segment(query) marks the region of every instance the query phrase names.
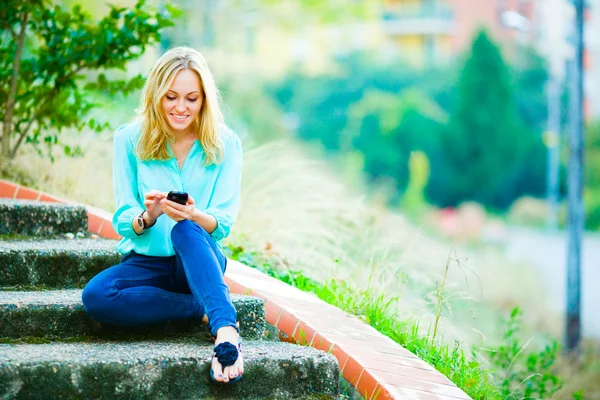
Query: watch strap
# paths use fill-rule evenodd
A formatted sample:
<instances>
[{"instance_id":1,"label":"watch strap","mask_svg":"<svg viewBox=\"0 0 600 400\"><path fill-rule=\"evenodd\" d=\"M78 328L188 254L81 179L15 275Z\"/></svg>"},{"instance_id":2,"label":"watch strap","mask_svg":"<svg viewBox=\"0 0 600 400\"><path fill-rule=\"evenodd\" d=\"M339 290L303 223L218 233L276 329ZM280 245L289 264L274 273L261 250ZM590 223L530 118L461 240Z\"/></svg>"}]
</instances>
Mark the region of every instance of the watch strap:
<instances>
[{"instance_id":1,"label":"watch strap","mask_svg":"<svg viewBox=\"0 0 600 400\"><path fill-rule=\"evenodd\" d=\"M145 211L141 212L143 213L138 214L137 218L136 219L137 223L139 227L139 228L144 229L144 225L143 215Z\"/></svg>"},{"instance_id":2,"label":"watch strap","mask_svg":"<svg viewBox=\"0 0 600 400\"><path fill-rule=\"evenodd\" d=\"M150 228L156 224L157 220L153 220L155 221L151 224L150 225L146 225L146 223L143 217L147 210L144 210L140 215L141 222L141 226L143 229L147 229Z\"/></svg>"}]
</instances>

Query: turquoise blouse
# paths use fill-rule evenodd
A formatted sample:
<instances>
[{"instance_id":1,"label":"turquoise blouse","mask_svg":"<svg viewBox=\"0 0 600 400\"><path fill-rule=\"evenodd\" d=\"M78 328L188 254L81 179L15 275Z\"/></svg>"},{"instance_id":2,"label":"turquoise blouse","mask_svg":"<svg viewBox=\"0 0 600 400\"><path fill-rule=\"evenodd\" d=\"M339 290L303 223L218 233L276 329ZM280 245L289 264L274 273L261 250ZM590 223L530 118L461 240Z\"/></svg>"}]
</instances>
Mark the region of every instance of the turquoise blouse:
<instances>
[{"instance_id":1,"label":"turquoise blouse","mask_svg":"<svg viewBox=\"0 0 600 400\"><path fill-rule=\"evenodd\" d=\"M142 161L136 156L134 151L141 133L141 121L136 121L119 127L114 136L113 182L116 207L112 222L115 231L124 237L117 246L119 253L126 254L133 250L137 253L152 256L171 256L175 254L170 237L170 232L176 222L164 214L160 216L154 226L137 235L132 227L132 220L145 209L143 203L145 194L153 189L167 192L172 190L185 191L193 197L196 203L196 208L214 216L217 221L217 228L210 234L220 248L222 239L228 236L239 212L242 157L242 148L239 136L225 126L221 127L220 132L224 147L223 161L217 165L204 166L205 153L200 143L196 139L180 171L175 159ZM170 144L167 148L172 155Z\"/></svg>"}]
</instances>

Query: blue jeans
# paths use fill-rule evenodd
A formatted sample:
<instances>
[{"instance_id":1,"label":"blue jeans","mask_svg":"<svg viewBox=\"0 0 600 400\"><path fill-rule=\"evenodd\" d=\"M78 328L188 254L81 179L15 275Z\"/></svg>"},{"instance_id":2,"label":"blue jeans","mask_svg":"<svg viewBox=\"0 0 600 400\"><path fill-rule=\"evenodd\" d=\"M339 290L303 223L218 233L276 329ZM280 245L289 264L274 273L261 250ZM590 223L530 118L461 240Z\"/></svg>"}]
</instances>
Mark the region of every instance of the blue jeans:
<instances>
[{"instance_id":1,"label":"blue jeans","mask_svg":"<svg viewBox=\"0 0 600 400\"><path fill-rule=\"evenodd\" d=\"M208 233L200 226L185 219L175 225L171 233L172 242L176 255L169 257L156 257L143 255L132 252L124 256L118 265L111 267L97 275L88 283L83 291L82 299L85 310L97 321L116 325L135 325L156 323L170 320L191 318L201 320L205 313L208 317L212 335L216 336L217 329L226 326L237 327L236 322L237 318L236 311L231 302L228 288L225 283L224 276L227 260Z\"/></svg>"}]
</instances>

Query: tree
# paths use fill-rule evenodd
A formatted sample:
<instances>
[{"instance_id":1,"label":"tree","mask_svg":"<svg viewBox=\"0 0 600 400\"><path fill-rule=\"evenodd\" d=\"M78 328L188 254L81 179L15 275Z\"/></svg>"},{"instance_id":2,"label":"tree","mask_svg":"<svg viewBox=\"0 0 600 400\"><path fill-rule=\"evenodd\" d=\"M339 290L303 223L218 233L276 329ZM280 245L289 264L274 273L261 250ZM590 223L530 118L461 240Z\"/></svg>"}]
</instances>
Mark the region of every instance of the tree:
<instances>
[{"instance_id":1,"label":"tree","mask_svg":"<svg viewBox=\"0 0 600 400\"><path fill-rule=\"evenodd\" d=\"M544 87L548 81L549 77L547 64L544 58L530 48L524 48L520 50L522 53L514 65L513 81L516 89L514 95L515 100L519 114L528 128L535 129L540 134L547 129L548 105L547 95L545 91L539 89Z\"/></svg>"},{"instance_id":2,"label":"tree","mask_svg":"<svg viewBox=\"0 0 600 400\"><path fill-rule=\"evenodd\" d=\"M368 0L364 1L346 0L329 1L315 0L297 0L282 2L278 0L260 0L253 5L260 8L264 12L268 12L275 16L282 18L284 23L289 26L299 25L309 20L322 23L336 23L336 24L361 20L378 18L381 7L385 2L382 0ZM234 0L234 4L239 4L240 0ZM248 4L247 0L242 2L244 5ZM297 18L301 16L304 18Z\"/></svg>"},{"instance_id":3,"label":"tree","mask_svg":"<svg viewBox=\"0 0 600 400\"><path fill-rule=\"evenodd\" d=\"M407 89L398 94L368 89L361 100L353 104L349 109L349 120L344 132L344 150L349 150L349 144L364 155L364 171L373 182L382 178L393 181L399 194L405 191L409 183L409 161L414 151L420 151L429 157L436 158L439 127L447 121L447 114L428 96L418 89Z\"/></svg>"},{"instance_id":4,"label":"tree","mask_svg":"<svg viewBox=\"0 0 600 400\"><path fill-rule=\"evenodd\" d=\"M600 120L588 126L585 132L584 141L584 157L585 161L584 176L584 201L586 212L585 224L587 229L600 231Z\"/></svg>"},{"instance_id":5,"label":"tree","mask_svg":"<svg viewBox=\"0 0 600 400\"><path fill-rule=\"evenodd\" d=\"M351 106L362 99L368 90L375 90L383 92L397 93L415 80L414 75L408 68L402 65L384 65L371 62L368 53L356 53L337 59L338 71L335 75L307 76L297 72L289 75L275 87L270 90L276 99L282 106L285 111L296 113L299 117L300 123L297 134L301 138L305 140L319 140L328 151L339 151L343 143L343 132L349 121Z\"/></svg>"},{"instance_id":6,"label":"tree","mask_svg":"<svg viewBox=\"0 0 600 400\"><path fill-rule=\"evenodd\" d=\"M140 57L148 46L160 40L160 30L173 24L171 19L177 16L177 9L171 7L163 14L147 9L144 0L139 0L132 9L111 6L108 15L96 21L78 5L69 12L49 0L3 0L0 5L0 24L2 28L0 39L0 120L2 124L2 134L0 160L5 161L14 158L22 143L32 143L40 152L39 145L45 143L49 150L59 142L59 135L66 127L81 130L86 126L99 131L107 126L85 117L95 105L86 94L91 90L106 90L112 94L119 92L127 93L141 87L143 83L141 75L128 79L109 80L104 72L108 70L125 70L127 63ZM94 81L86 80L84 72L99 71ZM63 146L67 155L75 152L67 146Z\"/></svg>"},{"instance_id":7,"label":"tree","mask_svg":"<svg viewBox=\"0 0 600 400\"><path fill-rule=\"evenodd\" d=\"M432 181L428 189L431 199L444 206L457 204L471 199L496 208L506 208L516 197L531 192L532 186L543 192L544 176L544 155L541 137L533 130L527 129L518 111L511 85L509 70L502 57L500 50L492 41L486 32L482 31L474 39L470 55L466 62L458 82L456 100L449 124L442 136L443 162L439 171L432 168ZM530 176L537 170L542 176Z\"/></svg>"}]
</instances>

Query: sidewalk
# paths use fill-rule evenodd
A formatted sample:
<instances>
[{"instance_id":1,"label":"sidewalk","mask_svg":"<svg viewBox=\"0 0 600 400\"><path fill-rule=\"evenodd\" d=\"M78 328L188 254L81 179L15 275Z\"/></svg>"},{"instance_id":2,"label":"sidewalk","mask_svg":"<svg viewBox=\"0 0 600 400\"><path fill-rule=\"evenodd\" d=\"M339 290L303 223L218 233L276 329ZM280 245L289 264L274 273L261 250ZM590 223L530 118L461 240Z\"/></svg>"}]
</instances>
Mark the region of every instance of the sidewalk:
<instances>
[{"instance_id":1,"label":"sidewalk","mask_svg":"<svg viewBox=\"0 0 600 400\"><path fill-rule=\"evenodd\" d=\"M509 259L529 262L535 268L539 271L546 285L550 299L558 311L564 312L566 307L567 235L566 231L550 233L523 228L511 228L506 250L506 254ZM600 233L585 233L582 249L581 284L581 311L583 336L592 337L600 339L600 316L597 311L600 306Z\"/></svg>"}]
</instances>

